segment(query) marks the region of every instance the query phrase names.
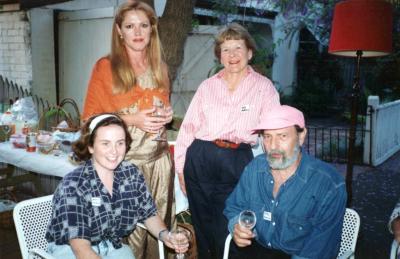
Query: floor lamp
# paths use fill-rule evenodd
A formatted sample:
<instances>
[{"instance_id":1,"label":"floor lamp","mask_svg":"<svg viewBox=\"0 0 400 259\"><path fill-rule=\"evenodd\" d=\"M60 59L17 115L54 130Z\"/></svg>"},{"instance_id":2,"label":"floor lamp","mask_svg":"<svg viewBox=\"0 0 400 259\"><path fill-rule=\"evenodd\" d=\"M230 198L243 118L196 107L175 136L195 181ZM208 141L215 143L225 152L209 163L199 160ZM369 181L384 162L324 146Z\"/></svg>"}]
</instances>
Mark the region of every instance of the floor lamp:
<instances>
[{"instance_id":1,"label":"floor lamp","mask_svg":"<svg viewBox=\"0 0 400 259\"><path fill-rule=\"evenodd\" d=\"M356 68L352 90L351 99L351 109L350 128L346 175L346 186L348 197L348 202L347 206L350 207L352 200L352 186L353 170L355 155L354 153L355 145L358 108L360 97L360 62L362 57L377 57L390 54L392 47L392 7L390 3L382 0L348 0L337 3L335 7L328 53L336 55L356 58Z\"/></svg>"}]
</instances>

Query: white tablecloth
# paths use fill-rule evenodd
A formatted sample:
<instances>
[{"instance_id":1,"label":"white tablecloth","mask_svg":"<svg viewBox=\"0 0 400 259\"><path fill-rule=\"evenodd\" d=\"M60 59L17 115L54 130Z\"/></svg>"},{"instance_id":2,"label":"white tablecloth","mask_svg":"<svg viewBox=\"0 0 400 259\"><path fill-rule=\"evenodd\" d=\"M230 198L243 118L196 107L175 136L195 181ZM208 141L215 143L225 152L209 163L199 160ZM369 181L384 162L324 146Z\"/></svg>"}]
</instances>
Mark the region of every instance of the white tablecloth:
<instances>
[{"instance_id":1,"label":"white tablecloth","mask_svg":"<svg viewBox=\"0 0 400 259\"><path fill-rule=\"evenodd\" d=\"M40 174L43 174L53 176L64 177L68 173L72 171L76 166L69 162L67 156L63 154L59 156L41 154L37 152L28 152L24 149L18 149L13 147L11 143L7 142L8 143L0 143L0 162L11 164L22 169Z\"/></svg>"}]
</instances>

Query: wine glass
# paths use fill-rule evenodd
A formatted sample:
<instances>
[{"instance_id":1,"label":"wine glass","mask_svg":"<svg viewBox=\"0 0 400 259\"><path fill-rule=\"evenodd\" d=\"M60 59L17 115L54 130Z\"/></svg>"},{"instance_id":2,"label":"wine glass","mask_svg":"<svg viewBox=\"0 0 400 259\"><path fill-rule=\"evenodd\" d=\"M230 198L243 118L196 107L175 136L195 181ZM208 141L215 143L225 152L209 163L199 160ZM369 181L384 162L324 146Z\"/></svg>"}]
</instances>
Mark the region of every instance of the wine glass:
<instances>
[{"instance_id":1,"label":"wine glass","mask_svg":"<svg viewBox=\"0 0 400 259\"><path fill-rule=\"evenodd\" d=\"M243 210L239 215L239 225L248 229L253 229L256 224L256 217L255 212L254 212L251 210Z\"/></svg>"},{"instance_id":2,"label":"wine glass","mask_svg":"<svg viewBox=\"0 0 400 259\"><path fill-rule=\"evenodd\" d=\"M3 125L2 127L3 129L4 134L5 132L5 141L6 143L9 139L9 135L11 131L11 126L9 125Z\"/></svg>"},{"instance_id":3,"label":"wine glass","mask_svg":"<svg viewBox=\"0 0 400 259\"><path fill-rule=\"evenodd\" d=\"M153 105L155 109L155 111L153 114L154 117L158 117L162 118L165 117L166 112L165 107L163 103L160 99L156 98L153 101ZM155 141L167 141L167 139L162 137L162 128L160 128L155 139L152 140Z\"/></svg>"},{"instance_id":4,"label":"wine glass","mask_svg":"<svg viewBox=\"0 0 400 259\"><path fill-rule=\"evenodd\" d=\"M190 236L190 232L187 230L181 227L179 227L174 230L173 230L169 233L172 240L172 242L176 248L178 248L185 245L185 244L189 242ZM186 254L182 253L178 253L175 255L175 259L187 259Z\"/></svg>"}]
</instances>

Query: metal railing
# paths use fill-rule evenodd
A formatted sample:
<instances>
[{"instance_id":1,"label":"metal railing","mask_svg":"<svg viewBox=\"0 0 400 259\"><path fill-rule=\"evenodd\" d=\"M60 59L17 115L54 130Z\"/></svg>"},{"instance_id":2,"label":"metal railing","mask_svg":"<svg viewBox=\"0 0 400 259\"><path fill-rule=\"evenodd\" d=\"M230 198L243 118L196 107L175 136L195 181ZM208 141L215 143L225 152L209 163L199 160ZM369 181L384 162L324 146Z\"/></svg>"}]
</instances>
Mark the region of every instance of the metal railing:
<instances>
[{"instance_id":1,"label":"metal railing","mask_svg":"<svg viewBox=\"0 0 400 259\"><path fill-rule=\"evenodd\" d=\"M308 130L304 145L305 150L311 155L327 162L334 163L347 163L348 149L349 141L348 141L350 129L346 127L335 127L313 126L307 126L307 130ZM363 117L357 126L356 131L355 164L370 164L370 162L363 162L363 152L365 147L364 142L366 133L370 133L370 130L365 129L365 116L361 116ZM370 114L366 116L371 116Z\"/></svg>"}]
</instances>

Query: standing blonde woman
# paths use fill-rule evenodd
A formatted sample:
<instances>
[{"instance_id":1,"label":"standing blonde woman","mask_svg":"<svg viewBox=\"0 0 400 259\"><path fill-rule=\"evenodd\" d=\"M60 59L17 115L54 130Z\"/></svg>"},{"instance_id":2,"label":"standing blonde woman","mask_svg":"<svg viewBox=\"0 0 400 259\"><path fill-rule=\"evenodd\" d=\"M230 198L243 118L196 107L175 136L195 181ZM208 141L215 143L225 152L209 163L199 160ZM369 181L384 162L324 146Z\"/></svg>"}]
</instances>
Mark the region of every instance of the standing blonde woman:
<instances>
[{"instance_id":1,"label":"standing blonde woman","mask_svg":"<svg viewBox=\"0 0 400 259\"><path fill-rule=\"evenodd\" d=\"M117 112L127 125L133 140L130 149L127 153L126 159L138 166L143 173L160 215L167 225L174 225L175 204L173 202L173 192L169 192L169 187L172 183L171 160L168 150L167 142L153 141L159 131L163 137L167 134L164 125L172 121L172 111L169 105L169 96L170 86L167 67L162 58L161 46L157 29L157 18L153 8L142 2L130 1L120 6L113 23L112 40L112 47L110 55L102 58L95 64L89 84L83 112L83 120L93 115L106 112ZM135 258L158 258L157 245L157 240L141 229L137 229L129 238L129 242L135 253ZM154 103L162 103L167 109L166 115L162 118L151 116L155 112Z\"/></svg>"}]
</instances>

